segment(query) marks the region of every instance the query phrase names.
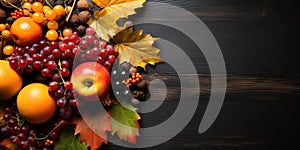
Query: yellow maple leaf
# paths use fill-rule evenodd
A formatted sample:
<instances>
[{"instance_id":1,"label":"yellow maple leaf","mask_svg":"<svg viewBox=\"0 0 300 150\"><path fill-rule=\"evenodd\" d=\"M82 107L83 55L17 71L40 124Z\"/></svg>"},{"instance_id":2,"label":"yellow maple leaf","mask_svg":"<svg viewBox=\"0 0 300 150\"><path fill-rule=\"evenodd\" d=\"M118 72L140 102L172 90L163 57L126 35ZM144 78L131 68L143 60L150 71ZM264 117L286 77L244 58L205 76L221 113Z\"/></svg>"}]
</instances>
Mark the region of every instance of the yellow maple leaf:
<instances>
[{"instance_id":1,"label":"yellow maple leaf","mask_svg":"<svg viewBox=\"0 0 300 150\"><path fill-rule=\"evenodd\" d=\"M153 45L154 41L158 39L157 38L153 38L150 34L143 34L143 31L141 30L134 32L132 27L131 27L122 31L115 35L113 39L114 43L118 43L115 45L115 49L117 49L119 53L119 63L127 62L132 64L134 66L139 66L145 69L146 71L146 65L148 64L155 65L156 63L163 62L163 61L159 56L158 54L160 50L157 48L153 47Z\"/></svg>"},{"instance_id":2,"label":"yellow maple leaf","mask_svg":"<svg viewBox=\"0 0 300 150\"><path fill-rule=\"evenodd\" d=\"M145 0L92 0L95 4L96 5L102 8L104 8L100 11L95 11L94 16L95 19L92 19L87 23L96 30L98 37L102 38L103 40L107 41L115 35L115 34L124 29L124 27L121 27L117 25L117 21L121 18L126 18L130 15L136 14L135 9L138 8L143 7L143 3L147 1Z\"/></svg>"}]
</instances>

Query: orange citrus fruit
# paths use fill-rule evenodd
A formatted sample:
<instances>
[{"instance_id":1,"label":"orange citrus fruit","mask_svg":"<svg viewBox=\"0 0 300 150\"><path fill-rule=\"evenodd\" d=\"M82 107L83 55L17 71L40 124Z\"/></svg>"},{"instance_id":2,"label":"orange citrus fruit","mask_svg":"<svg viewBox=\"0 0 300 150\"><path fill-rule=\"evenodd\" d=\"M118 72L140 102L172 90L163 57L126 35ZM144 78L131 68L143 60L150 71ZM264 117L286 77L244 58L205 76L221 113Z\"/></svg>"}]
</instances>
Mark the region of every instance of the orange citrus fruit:
<instances>
[{"instance_id":1,"label":"orange citrus fruit","mask_svg":"<svg viewBox=\"0 0 300 150\"><path fill-rule=\"evenodd\" d=\"M54 99L49 95L48 90L48 86L45 85L40 83L33 83L24 87L19 93L17 99L17 107L20 114L24 119L33 124L40 124L45 122L49 120L54 114L56 110L56 103Z\"/></svg>"},{"instance_id":2,"label":"orange citrus fruit","mask_svg":"<svg viewBox=\"0 0 300 150\"><path fill-rule=\"evenodd\" d=\"M33 19L29 17L21 17L14 21L10 29L10 33L12 34L14 42L15 42L20 45L23 46L29 45L40 40L42 36L42 30L41 26L37 23L33 21Z\"/></svg>"},{"instance_id":3,"label":"orange citrus fruit","mask_svg":"<svg viewBox=\"0 0 300 150\"><path fill-rule=\"evenodd\" d=\"M2 60L0 60L0 100L6 100L11 98L16 95L21 88L22 86L22 79L20 75L19 75L12 69L11 68L8 61Z\"/></svg>"}]
</instances>

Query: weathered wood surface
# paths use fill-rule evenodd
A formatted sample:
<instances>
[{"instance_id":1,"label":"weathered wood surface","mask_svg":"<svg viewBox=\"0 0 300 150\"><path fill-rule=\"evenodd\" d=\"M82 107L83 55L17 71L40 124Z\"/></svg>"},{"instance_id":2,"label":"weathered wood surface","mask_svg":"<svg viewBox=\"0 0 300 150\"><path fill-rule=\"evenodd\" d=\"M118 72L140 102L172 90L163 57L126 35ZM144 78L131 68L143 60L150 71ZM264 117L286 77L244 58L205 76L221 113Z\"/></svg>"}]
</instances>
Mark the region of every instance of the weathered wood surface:
<instances>
[{"instance_id":1,"label":"weathered wood surface","mask_svg":"<svg viewBox=\"0 0 300 150\"><path fill-rule=\"evenodd\" d=\"M289 149L294 146L298 148L300 128L299 118L300 112L300 87L299 52L298 48L300 28L300 15L296 3L292 1L261 0L150 0L151 1L164 2L182 7L192 12L205 23L214 35L220 46L225 59L228 75L228 81L225 102L217 119L211 128L202 135L197 132L208 101L210 90L210 79L209 72L205 58L201 55L195 55L197 48L193 44L181 42L184 41L178 33L160 26L142 25L138 27L157 37L172 39L174 43L179 43L196 66L201 87L201 94L197 111L188 126L177 136L165 143L148 149L270 149ZM148 70L149 74L145 76L148 80L159 78L168 85L168 92L164 104L154 112L142 114L141 127L149 127L160 123L168 118L176 108L179 97L178 96L180 82L174 70L165 64L161 64ZM129 149L110 144L103 147L103 149ZM143 135L150 139L152 136ZM191 89L191 93L198 92Z\"/></svg>"}]
</instances>

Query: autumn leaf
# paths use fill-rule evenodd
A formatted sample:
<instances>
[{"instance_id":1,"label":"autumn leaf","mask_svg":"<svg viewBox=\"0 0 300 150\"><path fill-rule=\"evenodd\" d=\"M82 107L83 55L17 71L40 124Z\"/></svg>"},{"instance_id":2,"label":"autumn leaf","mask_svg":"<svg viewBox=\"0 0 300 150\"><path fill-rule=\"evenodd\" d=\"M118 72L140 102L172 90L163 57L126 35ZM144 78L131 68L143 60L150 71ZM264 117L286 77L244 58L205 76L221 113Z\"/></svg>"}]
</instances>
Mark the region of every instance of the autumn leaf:
<instances>
[{"instance_id":1,"label":"autumn leaf","mask_svg":"<svg viewBox=\"0 0 300 150\"><path fill-rule=\"evenodd\" d=\"M75 150L73 149L80 150L88 150L87 147L87 146L84 142L80 143L79 136L80 135L74 135L74 131L71 129L67 129L69 130L65 130L60 134L59 139L59 141L55 146L54 150Z\"/></svg>"},{"instance_id":2,"label":"autumn leaf","mask_svg":"<svg viewBox=\"0 0 300 150\"><path fill-rule=\"evenodd\" d=\"M122 104L117 104L112 107L109 112L110 112L111 116L110 120L112 129L112 134L118 133L117 134L121 140L124 140L129 142L130 143L136 143L136 136L139 136L138 128L140 127L137 121L138 119L139 121L140 117L135 110L137 110L135 108L129 105L126 105L126 108L121 105Z\"/></svg>"},{"instance_id":3,"label":"autumn leaf","mask_svg":"<svg viewBox=\"0 0 300 150\"><path fill-rule=\"evenodd\" d=\"M104 8L100 11L95 11L94 14L94 19L90 19L88 22L89 26L93 27L95 29L98 36L99 37L106 41L109 41L115 34L124 29L124 27L121 27L117 25L117 21L121 18L126 18L130 15L136 14L135 9L138 8L143 7L143 3L147 0L93 0L94 3L98 6L102 8Z\"/></svg>"},{"instance_id":4,"label":"autumn leaf","mask_svg":"<svg viewBox=\"0 0 300 150\"><path fill-rule=\"evenodd\" d=\"M93 150L94 150L98 149L101 145L102 143L106 143L107 145L107 139L106 131L111 131L110 123L108 119L109 119L109 114L104 112L102 112L95 116L89 116L85 117L85 120L81 119L75 120L74 123L76 124L75 135L80 134L80 141L85 141L89 147ZM90 127L86 124L89 124L92 128L91 130ZM96 130L95 133L92 129ZM88 123L84 122L87 121Z\"/></svg>"},{"instance_id":5,"label":"autumn leaf","mask_svg":"<svg viewBox=\"0 0 300 150\"><path fill-rule=\"evenodd\" d=\"M4 150L17 150L18 148L18 146L17 145L12 143L9 139L4 139L0 144L2 146L6 147L6 149Z\"/></svg>"},{"instance_id":6,"label":"autumn leaf","mask_svg":"<svg viewBox=\"0 0 300 150\"><path fill-rule=\"evenodd\" d=\"M115 49L117 49L119 53L119 63L128 62L132 64L134 66L139 66L145 69L146 71L146 65L148 64L155 65L156 63L163 62L163 61L159 56L158 54L160 50L154 47L153 46L154 41L158 39L157 38L153 38L150 34L143 34L143 30L139 30L134 32L132 27L130 27L115 35L113 39L114 43L118 43L115 45Z\"/></svg>"}]
</instances>

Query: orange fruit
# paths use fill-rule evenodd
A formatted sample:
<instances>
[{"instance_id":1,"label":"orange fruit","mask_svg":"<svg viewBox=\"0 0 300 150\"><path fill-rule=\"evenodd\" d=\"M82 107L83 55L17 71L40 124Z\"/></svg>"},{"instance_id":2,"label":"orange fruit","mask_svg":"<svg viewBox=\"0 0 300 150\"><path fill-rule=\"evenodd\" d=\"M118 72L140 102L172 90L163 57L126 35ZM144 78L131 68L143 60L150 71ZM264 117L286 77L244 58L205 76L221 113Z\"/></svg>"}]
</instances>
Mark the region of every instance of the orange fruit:
<instances>
[{"instance_id":1,"label":"orange fruit","mask_svg":"<svg viewBox=\"0 0 300 150\"><path fill-rule=\"evenodd\" d=\"M8 56L12 54L14 51L14 47L10 45L6 45L3 49L3 53Z\"/></svg>"},{"instance_id":2,"label":"orange fruit","mask_svg":"<svg viewBox=\"0 0 300 150\"><path fill-rule=\"evenodd\" d=\"M2 60L0 60L0 100L6 100L11 98L16 95L21 88L22 86L22 79L20 75L19 75L12 69L11 68L8 61Z\"/></svg>"},{"instance_id":3,"label":"orange fruit","mask_svg":"<svg viewBox=\"0 0 300 150\"><path fill-rule=\"evenodd\" d=\"M30 45L31 44L40 40L42 36L42 30L41 26L37 23L33 21L33 19L29 17L21 17L19 18L13 22L12 26L11 24L10 32L13 37L14 42L22 46Z\"/></svg>"},{"instance_id":4,"label":"orange fruit","mask_svg":"<svg viewBox=\"0 0 300 150\"><path fill-rule=\"evenodd\" d=\"M4 24L0 24L0 31L2 31L6 29L6 25Z\"/></svg>"},{"instance_id":5,"label":"orange fruit","mask_svg":"<svg viewBox=\"0 0 300 150\"><path fill-rule=\"evenodd\" d=\"M24 119L33 124L40 124L45 122L49 120L54 114L56 110L56 103L54 99L48 94L48 86L45 85L40 83L33 83L24 87L19 93L17 99L17 107L20 114Z\"/></svg>"}]
</instances>

